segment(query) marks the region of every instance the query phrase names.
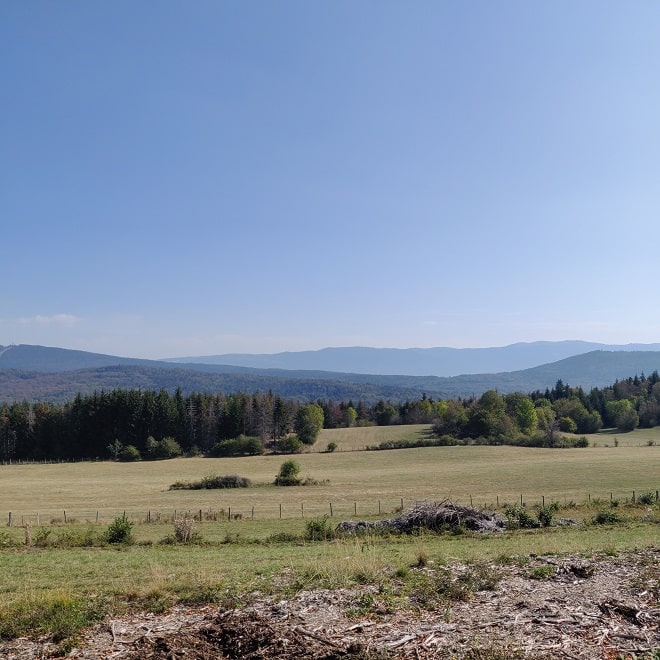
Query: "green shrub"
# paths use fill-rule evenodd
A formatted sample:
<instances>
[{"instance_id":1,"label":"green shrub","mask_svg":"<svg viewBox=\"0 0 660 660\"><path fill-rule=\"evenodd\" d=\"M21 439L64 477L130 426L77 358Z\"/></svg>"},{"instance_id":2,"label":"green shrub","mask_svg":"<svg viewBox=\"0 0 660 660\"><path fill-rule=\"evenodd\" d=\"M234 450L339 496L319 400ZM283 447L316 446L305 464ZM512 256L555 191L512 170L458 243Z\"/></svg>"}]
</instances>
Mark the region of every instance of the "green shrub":
<instances>
[{"instance_id":1,"label":"green shrub","mask_svg":"<svg viewBox=\"0 0 660 660\"><path fill-rule=\"evenodd\" d=\"M220 457L243 456L260 455L264 453L265 449L263 443L260 438L252 436L247 436L242 434L237 437L232 439L223 440L215 444L209 453L213 456Z\"/></svg>"},{"instance_id":2,"label":"green shrub","mask_svg":"<svg viewBox=\"0 0 660 660\"><path fill-rule=\"evenodd\" d=\"M50 543L50 537L53 531L44 527L40 527L37 531L36 535L33 539L34 546L39 547L47 547Z\"/></svg>"},{"instance_id":3,"label":"green shrub","mask_svg":"<svg viewBox=\"0 0 660 660\"><path fill-rule=\"evenodd\" d=\"M247 478L236 475L228 475L220 476L213 474L203 477L200 481L194 482L177 482L169 486L169 490L190 490L213 489L238 488L243 488L251 486L251 480Z\"/></svg>"},{"instance_id":4,"label":"green shrub","mask_svg":"<svg viewBox=\"0 0 660 660\"><path fill-rule=\"evenodd\" d=\"M566 416L560 418L558 422L559 426L559 431L567 433L575 433L577 430L577 423L571 418Z\"/></svg>"},{"instance_id":5,"label":"green shrub","mask_svg":"<svg viewBox=\"0 0 660 660\"><path fill-rule=\"evenodd\" d=\"M124 462L132 462L141 460L141 455L139 450L133 445L127 445L121 449L118 455L117 460Z\"/></svg>"},{"instance_id":6,"label":"green shrub","mask_svg":"<svg viewBox=\"0 0 660 660\"><path fill-rule=\"evenodd\" d=\"M298 477L300 470L299 464L293 460L289 460L282 463L279 472L275 479L275 485L280 486L293 486L300 485L301 481Z\"/></svg>"},{"instance_id":7,"label":"green shrub","mask_svg":"<svg viewBox=\"0 0 660 660\"><path fill-rule=\"evenodd\" d=\"M0 548L6 547L10 547L16 545L15 541L13 539L8 532L0 531Z\"/></svg>"},{"instance_id":8,"label":"green shrub","mask_svg":"<svg viewBox=\"0 0 660 660\"><path fill-rule=\"evenodd\" d=\"M539 522L542 527L548 527L552 525L554 511L551 506L543 506L539 508L537 516Z\"/></svg>"},{"instance_id":9,"label":"green shrub","mask_svg":"<svg viewBox=\"0 0 660 660\"><path fill-rule=\"evenodd\" d=\"M620 522L620 516L616 513L612 511L599 511L592 519L593 524L614 524Z\"/></svg>"},{"instance_id":10,"label":"green shrub","mask_svg":"<svg viewBox=\"0 0 660 660\"><path fill-rule=\"evenodd\" d=\"M337 448L338 447L337 443L333 442L329 442L326 448L326 451L330 453L334 452Z\"/></svg>"},{"instance_id":11,"label":"green shrub","mask_svg":"<svg viewBox=\"0 0 660 660\"><path fill-rule=\"evenodd\" d=\"M182 449L178 442L172 437L165 437L160 441L156 441L153 436L149 436L145 444L145 454L147 459L156 460L167 459L177 457L182 455Z\"/></svg>"},{"instance_id":12,"label":"green shrub","mask_svg":"<svg viewBox=\"0 0 660 660\"><path fill-rule=\"evenodd\" d=\"M520 505L505 505L505 513L509 526L513 528L523 528L527 529L540 527L541 524L537 518L533 517L525 507Z\"/></svg>"},{"instance_id":13,"label":"green shrub","mask_svg":"<svg viewBox=\"0 0 660 660\"><path fill-rule=\"evenodd\" d=\"M311 541L322 541L334 538L334 530L330 524L328 514L321 517L309 520L306 523L306 532L305 539Z\"/></svg>"},{"instance_id":14,"label":"green shrub","mask_svg":"<svg viewBox=\"0 0 660 660\"><path fill-rule=\"evenodd\" d=\"M247 478L236 475L226 475L222 476L214 475L208 475L201 480L201 487L204 489L240 488L249 487L251 484L251 480Z\"/></svg>"},{"instance_id":15,"label":"green shrub","mask_svg":"<svg viewBox=\"0 0 660 660\"><path fill-rule=\"evenodd\" d=\"M561 505L556 501L548 504L540 506L538 510L537 517L539 523L541 527L547 527L551 526L553 522L554 514L560 509Z\"/></svg>"},{"instance_id":16,"label":"green shrub","mask_svg":"<svg viewBox=\"0 0 660 660\"><path fill-rule=\"evenodd\" d=\"M414 439L407 439L389 440L383 441L377 445L367 447L368 450L385 450L411 448L434 447L439 447L459 445L463 445L467 444L467 440L460 440L446 434L439 437L430 437Z\"/></svg>"},{"instance_id":17,"label":"green shrub","mask_svg":"<svg viewBox=\"0 0 660 660\"><path fill-rule=\"evenodd\" d=\"M296 434L290 434L282 438L281 438L274 443L274 448L277 453L288 454L299 453L302 449L302 443L298 438Z\"/></svg>"},{"instance_id":18,"label":"green shrub","mask_svg":"<svg viewBox=\"0 0 660 660\"><path fill-rule=\"evenodd\" d=\"M115 518L113 522L109 526L106 532L106 539L108 543L115 544L125 543L126 544L133 542L132 531L133 523L121 516Z\"/></svg>"},{"instance_id":19,"label":"green shrub","mask_svg":"<svg viewBox=\"0 0 660 660\"><path fill-rule=\"evenodd\" d=\"M655 494L650 491L645 493L644 493L639 496L638 501L641 504L648 505L652 505L655 501Z\"/></svg>"}]
</instances>

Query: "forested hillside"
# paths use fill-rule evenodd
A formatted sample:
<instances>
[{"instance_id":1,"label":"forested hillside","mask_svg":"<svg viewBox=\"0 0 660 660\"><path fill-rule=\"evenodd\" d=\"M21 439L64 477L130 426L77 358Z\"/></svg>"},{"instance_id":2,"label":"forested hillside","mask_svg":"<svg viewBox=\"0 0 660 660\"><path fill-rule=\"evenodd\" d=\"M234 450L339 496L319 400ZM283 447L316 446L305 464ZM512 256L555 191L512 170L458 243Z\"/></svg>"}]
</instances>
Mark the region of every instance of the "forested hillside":
<instances>
[{"instance_id":1,"label":"forested hillside","mask_svg":"<svg viewBox=\"0 0 660 660\"><path fill-rule=\"evenodd\" d=\"M433 424L436 440L429 440L428 444L477 443L562 446L568 442L561 434L586 434L596 432L605 425L625 432L638 426L649 427L660 425L660 377L656 371L648 377L631 377L602 389L594 388L589 393L558 381L553 388L535 392L502 394L490 389L482 395L460 400L437 400L426 396L403 403L381 400L370 406L363 402L325 399L305 404L270 393L192 394L185 397L179 389L172 395L165 391L123 389L80 396L62 406L51 403L14 403L0 405L0 457L1 461L89 458L135 460L142 458L165 458L182 454L236 455L261 453L267 449L285 453L299 450L301 443L314 442L308 423L329 428L358 425Z\"/></svg>"},{"instance_id":2,"label":"forested hillside","mask_svg":"<svg viewBox=\"0 0 660 660\"><path fill-rule=\"evenodd\" d=\"M112 364L76 370L53 371L54 366L70 355L60 349L45 349L55 354L37 352L45 361L41 371L34 369L0 368L0 401L40 401L64 403L79 394L88 395L96 391L134 388L158 390L164 389L172 395L179 387L184 395L197 392L230 394L239 391L271 391L280 396L304 402L317 399L342 400L355 399L372 405L380 399L402 402L426 395L438 399L477 396L490 389L495 389L502 393L541 390L554 385L558 379L586 388L601 387L634 374L648 374L660 368L660 351L595 351L521 371L455 376L450 378L309 371L289 371L278 369L258 369L221 365L188 365L149 361L136 364ZM38 347L16 347L21 349L10 363L35 365L39 362L29 349ZM84 363L88 357L76 353L68 365ZM91 354L91 359L111 362L112 357ZM0 366L7 363L4 359L9 352L0 356Z\"/></svg>"}]
</instances>

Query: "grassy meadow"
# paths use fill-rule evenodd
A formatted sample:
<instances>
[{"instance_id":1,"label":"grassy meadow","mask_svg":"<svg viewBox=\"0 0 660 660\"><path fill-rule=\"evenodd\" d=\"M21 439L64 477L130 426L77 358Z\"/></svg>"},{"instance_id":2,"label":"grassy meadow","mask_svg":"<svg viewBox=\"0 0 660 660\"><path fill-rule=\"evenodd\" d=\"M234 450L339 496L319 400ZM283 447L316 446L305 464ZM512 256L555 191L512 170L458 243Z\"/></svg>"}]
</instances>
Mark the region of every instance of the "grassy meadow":
<instances>
[{"instance_id":1,"label":"grassy meadow","mask_svg":"<svg viewBox=\"0 0 660 660\"><path fill-rule=\"evenodd\" d=\"M292 457L301 465L301 477L316 481L315 485L283 488L272 485L281 464L288 456L265 456L234 458L183 458L164 461L129 463L112 462L8 465L0 466L0 520L7 520L11 511L13 523L62 521L66 510L67 520L96 521L106 522L124 512L133 520L172 518L175 512L201 514L206 518L222 512L248 520L290 519L330 514L334 517L368 516L389 513L416 500L451 500L483 506L523 501L531 505L542 500L579 503L593 498L631 498L633 494L660 488L660 430L654 430L657 441L651 447L649 430L617 435L619 445L614 447L614 436L602 433L589 439L597 445L579 449L545 449L502 446L464 446L355 452L352 447L373 445L385 439L428 433L429 426L360 428L323 431L313 450L335 441L339 449L332 453L313 451ZM252 488L217 490L168 490L173 483L198 481L209 474L235 474L251 479Z\"/></svg>"},{"instance_id":2,"label":"grassy meadow","mask_svg":"<svg viewBox=\"0 0 660 660\"><path fill-rule=\"evenodd\" d=\"M392 579L424 555L439 563L459 560L471 562L549 553L614 553L659 543L660 505L633 505L630 496L660 489L660 429L621 434L602 433L591 437L588 449L552 449L475 446L366 451L356 449L403 437L413 439L429 432L429 426L364 428L323 431L312 451L292 457L301 464L301 477L315 480L315 485L276 488L272 483L281 463L291 457L269 456L224 459L184 458L158 462L116 463L25 464L0 466L0 562L0 639L31 632L54 632L64 640L105 614L136 608L161 611L176 602L238 604L253 594L287 594L303 588L347 586ZM341 538L325 541L311 541L309 525L332 511L333 517L323 523L331 530L340 520L376 517L385 517L416 500L451 500L477 506L520 502L520 495L531 510L544 499L562 506L557 516L586 521L582 526L509 531L489 536L466 534ZM168 490L171 483L197 481L210 474L237 474L253 480L251 488L223 490ZM125 511L132 528L134 544L114 547L100 541L110 521ZM174 511L203 514L204 521L195 523L195 543L172 543ZM589 522L599 510L611 510L610 497L618 501L619 524L596 525ZM72 616L50 620L48 612L70 611ZM30 522L31 545L25 543L26 523ZM323 451L331 441L339 446L332 454ZM239 519L226 520L229 509ZM13 526L5 526L11 511ZM224 518L209 514L224 511Z\"/></svg>"}]
</instances>

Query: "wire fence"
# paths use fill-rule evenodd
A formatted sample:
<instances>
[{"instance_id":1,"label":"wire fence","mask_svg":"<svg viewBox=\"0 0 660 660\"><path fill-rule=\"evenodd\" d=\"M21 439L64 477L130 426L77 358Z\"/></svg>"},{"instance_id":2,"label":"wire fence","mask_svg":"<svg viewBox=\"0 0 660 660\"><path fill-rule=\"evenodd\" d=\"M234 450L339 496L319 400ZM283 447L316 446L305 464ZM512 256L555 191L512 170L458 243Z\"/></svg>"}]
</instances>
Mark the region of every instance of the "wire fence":
<instances>
[{"instance_id":1,"label":"wire fence","mask_svg":"<svg viewBox=\"0 0 660 660\"><path fill-rule=\"evenodd\" d=\"M145 510L131 509L120 510L108 508L95 510L75 509L51 510L34 512L17 509L7 512L4 517L7 526L35 526L77 524L107 524L119 516L138 524L152 524L169 523L185 517L192 518L199 522L214 522L286 520L327 516L333 518L373 517L392 515L406 509L421 499L391 498L372 500L306 501L278 503L227 503L226 507L216 508L184 506L167 510L149 509ZM554 502L569 508L578 504L596 506L611 506L620 504L657 504L660 500L660 490L647 489L638 491L612 492L596 495L587 492L582 502L578 502L565 496L526 496L522 494L514 499L495 496L479 497L471 495L460 498L452 498L452 502L485 509L496 510L511 505L520 505L526 507L543 506Z\"/></svg>"}]
</instances>

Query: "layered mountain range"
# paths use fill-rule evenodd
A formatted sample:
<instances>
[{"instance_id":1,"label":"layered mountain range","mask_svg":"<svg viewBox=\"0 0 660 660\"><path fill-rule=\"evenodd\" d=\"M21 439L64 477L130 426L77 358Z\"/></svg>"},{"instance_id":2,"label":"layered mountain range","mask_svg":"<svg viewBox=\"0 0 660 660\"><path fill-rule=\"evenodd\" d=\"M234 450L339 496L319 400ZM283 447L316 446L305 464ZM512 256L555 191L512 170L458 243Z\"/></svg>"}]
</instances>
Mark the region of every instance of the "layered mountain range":
<instances>
[{"instance_id":1,"label":"layered mountain range","mask_svg":"<svg viewBox=\"0 0 660 660\"><path fill-rule=\"evenodd\" d=\"M337 400L362 400L370 404L380 399L395 401L413 400L425 394L433 398L452 398L478 395L491 388L502 392L543 390L553 387L558 380L587 389L606 386L618 380L660 370L660 344L608 345L577 341L523 343L491 348L418 348L404 349L353 347L270 354L236 354L155 360L122 357L60 348L28 345L0 346L0 401L44 401L61 402L96 391L133 388L188 392L250 392L271 390L280 396L302 400L330 399Z\"/></svg>"}]
</instances>

